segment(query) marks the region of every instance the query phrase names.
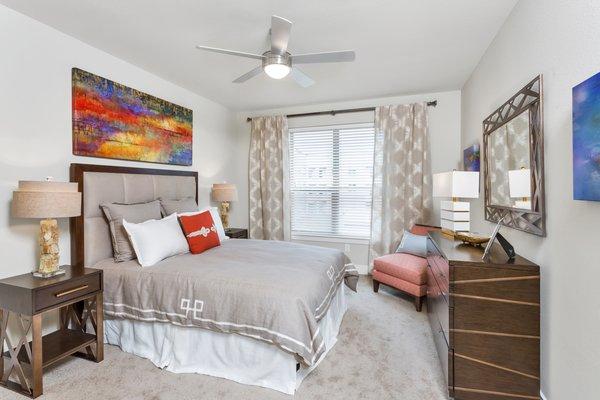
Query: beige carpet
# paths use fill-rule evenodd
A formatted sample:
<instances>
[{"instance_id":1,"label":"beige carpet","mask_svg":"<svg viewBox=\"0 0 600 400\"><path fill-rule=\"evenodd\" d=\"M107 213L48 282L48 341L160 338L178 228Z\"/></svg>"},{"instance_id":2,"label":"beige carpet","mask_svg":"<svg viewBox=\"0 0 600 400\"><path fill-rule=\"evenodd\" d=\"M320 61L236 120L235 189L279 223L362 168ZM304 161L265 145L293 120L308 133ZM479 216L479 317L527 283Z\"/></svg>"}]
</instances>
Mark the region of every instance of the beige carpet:
<instances>
[{"instance_id":1,"label":"beige carpet","mask_svg":"<svg viewBox=\"0 0 600 400\"><path fill-rule=\"evenodd\" d=\"M71 358L49 369L44 375L44 400L137 399L181 400L202 399L254 399L258 400L285 399L327 400L344 399L378 399L431 400L444 399L444 381L424 309L422 313L417 313L411 301L398 295L396 291L382 287L377 295L372 291L370 278L362 278L359 282L359 293L348 294L349 308L344 318L338 342L315 371L306 378L294 397L271 390L239 384L228 380L195 374L175 374L158 369L150 361L123 352L115 346L105 346L105 360L99 364L75 358ZM21 399L25 398L0 387L0 399Z\"/></svg>"}]
</instances>

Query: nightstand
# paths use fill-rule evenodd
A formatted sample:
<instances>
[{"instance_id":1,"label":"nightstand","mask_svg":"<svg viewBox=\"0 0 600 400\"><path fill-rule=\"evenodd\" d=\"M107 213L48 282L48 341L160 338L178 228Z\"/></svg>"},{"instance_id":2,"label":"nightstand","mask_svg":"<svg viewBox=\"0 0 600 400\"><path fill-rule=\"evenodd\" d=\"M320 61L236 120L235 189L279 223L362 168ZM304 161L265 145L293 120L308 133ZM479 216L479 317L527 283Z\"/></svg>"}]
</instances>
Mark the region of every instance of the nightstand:
<instances>
[{"instance_id":1,"label":"nightstand","mask_svg":"<svg viewBox=\"0 0 600 400\"><path fill-rule=\"evenodd\" d=\"M226 230L225 228L225 233L228 237L238 239L248 239L248 231L247 229L239 228L227 228Z\"/></svg>"},{"instance_id":2,"label":"nightstand","mask_svg":"<svg viewBox=\"0 0 600 400\"><path fill-rule=\"evenodd\" d=\"M71 355L76 355L98 362L103 361L103 289L102 270L62 266L67 273L47 279L33 277L32 274L24 274L0 280L0 344L8 349L0 358L0 385L33 398L40 396L43 392L43 369L57 361ZM42 314L53 310L60 310L59 329L42 337ZM87 331L88 320L94 329L94 334ZM32 342L27 342L27 334L31 331ZM7 326L11 327L10 335L7 335ZM10 316L13 320L10 325L8 321ZM9 365L5 371L5 361Z\"/></svg>"}]
</instances>

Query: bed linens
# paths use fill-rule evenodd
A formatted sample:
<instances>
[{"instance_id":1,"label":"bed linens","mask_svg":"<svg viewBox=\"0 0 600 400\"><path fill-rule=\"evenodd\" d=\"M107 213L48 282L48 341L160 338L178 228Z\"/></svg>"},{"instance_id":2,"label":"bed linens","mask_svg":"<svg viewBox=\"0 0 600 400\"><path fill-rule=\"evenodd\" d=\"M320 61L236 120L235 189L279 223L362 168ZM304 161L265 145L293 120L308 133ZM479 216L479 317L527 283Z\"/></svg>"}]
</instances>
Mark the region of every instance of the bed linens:
<instances>
[{"instance_id":1,"label":"bed linens","mask_svg":"<svg viewBox=\"0 0 600 400\"><path fill-rule=\"evenodd\" d=\"M317 362L325 350L323 338L318 328L318 322L326 313L339 285L343 282L355 291L358 273L343 253L338 250L287 242L252 240L228 240L221 245L197 255L185 254L166 259L152 267L142 268L134 261L116 264L112 259L102 260L95 267L104 269L104 306L106 315L144 321L158 321L183 326L194 326L221 332L235 333L271 343L295 355L300 362L308 366Z\"/></svg>"},{"instance_id":2,"label":"bed linens","mask_svg":"<svg viewBox=\"0 0 600 400\"><path fill-rule=\"evenodd\" d=\"M123 219L123 226L128 234L131 244L135 252L137 260L142 267L148 267L156 264L165 258L189 252L188 242L182 231L176 213L164 218L157 220L154 219L145 221L141 223L131 223Z\"/></svg>"},{"instance_id":3,"label":"bed linens","mask_svg":"<svg viewBox=\"0 0 600 400\"><path fill-rule=\"evenodd\" d=\"M240 335L218 332L200 328L184 327L172 324L148 322L129 319L106 317L105 322L105 343L119 346L122 350L150 360L156 366L172 373L196 373L228 379L239 383L264 387L293 395L307 375L317 367L318 363L298 369L295 356L269 343ZM325 316L319 321L318 326L325 342L326 353L330 351L336 344L340 326L347 308L344 285L340 285ZM327 357L325 355L320 357L319 363Z\"/></svg>"}]
</instances>

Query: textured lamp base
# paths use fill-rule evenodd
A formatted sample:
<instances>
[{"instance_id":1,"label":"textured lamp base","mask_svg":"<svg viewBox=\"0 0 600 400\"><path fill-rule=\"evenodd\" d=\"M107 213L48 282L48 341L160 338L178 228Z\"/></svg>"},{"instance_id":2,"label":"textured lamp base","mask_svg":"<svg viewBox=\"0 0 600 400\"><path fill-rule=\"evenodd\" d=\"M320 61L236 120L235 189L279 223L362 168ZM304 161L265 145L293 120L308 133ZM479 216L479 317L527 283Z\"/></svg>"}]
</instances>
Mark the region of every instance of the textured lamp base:
<instances>
[{"instance_id":1,"label":"textured lamp base","mask_svg":"<svg viewBox=\"0 0 600 400\"><path fill-rule=\"evenodd\" d=\"M453 238L457 232L468 232L470 229L470 203L466 202L460 202L455 199L451 201L442 201L440 209L441 217L440 224L442 229L442 233Z\"/></svg>"},{"instance_id":2,"label":"textured lamp base","mask_svg":"<svg viewBox=\"0 0 600 400\"><path fill-rule=\"evenodd\" d=\"M223 226L225 229L229 228L229 224L228 215L230 205L229 202L223 201L220 205L220 215Z\"/></svg>"},{"instance_id":3,"label":"textured lamp base","mask_svg":"<svg viewBox=\"0 0 600 400\"><path fill-rule=\"evenodd\" d=\"M51 272L42 272L36 271L32 272L32 275L37 278L50 278L56 276L65 274L66 270L59 268L55 271Z\"/></svg>"},{"instance_id":4,"label":"textured lamp base","mask_svg":"<svg viewBox=\"0 0 600 400\"><path fill-rule=\"evenodd\" d=\"M34 271L34 276L46 278L62 274L65 273L59 269L59 233L57 221L54 219L45 219L40 222L40 232L39 236L40 252L40 263L37 271Z\"/></svg>"}]
</instances>

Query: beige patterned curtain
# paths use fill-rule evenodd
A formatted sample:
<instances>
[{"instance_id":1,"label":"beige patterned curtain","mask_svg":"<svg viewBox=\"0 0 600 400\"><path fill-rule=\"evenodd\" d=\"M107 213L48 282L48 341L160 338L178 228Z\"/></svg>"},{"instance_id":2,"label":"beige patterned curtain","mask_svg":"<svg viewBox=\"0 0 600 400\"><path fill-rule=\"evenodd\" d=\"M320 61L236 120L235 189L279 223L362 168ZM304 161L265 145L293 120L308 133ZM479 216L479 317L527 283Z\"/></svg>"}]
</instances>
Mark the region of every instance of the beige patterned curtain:
<instances>
[{"instance_id":1,"label":"beige patterned curtain","mask_svg":"<svg viewBox=\"0 0 600 400\"><path fill-rule=\"evenodd\" d=\"M393 252L401 239L404 229L410 229L414 223L426 221L432 208L431 184L432 180L431 174L428 136L427 107L426 103L415 104L384 106L377 107L375 111L375 148L370 258L371 265L374 258Z\"/></svg>"},{"instance_id":2,"label":"beige patterned curtain","mask_svg":"<svg viewBox=\"0 0 600 400\"><path fill-rule=\"evenodd\" d=\"M270 117L256 117L252 119L249 165L249 236L253 239L278 240L285 240L289 238L289 217L287 194L288 164L288 133L287 118L283 116L272 116Z\"/></svg>"}]
</instances>

